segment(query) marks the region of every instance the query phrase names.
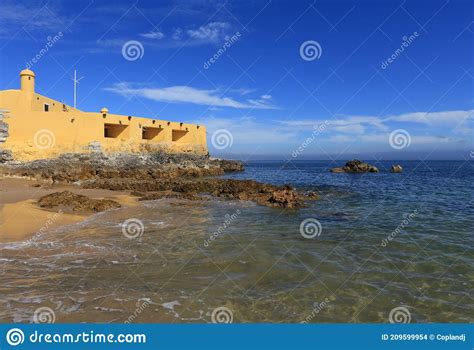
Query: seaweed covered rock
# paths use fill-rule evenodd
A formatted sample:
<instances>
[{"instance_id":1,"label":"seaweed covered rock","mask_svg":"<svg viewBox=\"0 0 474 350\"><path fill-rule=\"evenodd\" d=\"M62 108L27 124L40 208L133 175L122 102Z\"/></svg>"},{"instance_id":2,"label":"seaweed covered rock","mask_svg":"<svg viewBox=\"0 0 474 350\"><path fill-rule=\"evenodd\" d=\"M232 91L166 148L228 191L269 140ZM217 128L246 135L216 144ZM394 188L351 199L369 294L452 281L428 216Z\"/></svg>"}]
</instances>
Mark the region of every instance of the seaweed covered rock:
<instances>
[{"instance_id":1,"label":"seaweed covered rock","mask_svg":"<svg viewBox=\"0 0 474 350\"><path fill-rule=\"evenodd\" d=\"M115 201L106 199L92 199L83 195L79 195L69 191L65 191L61 192L57 192L41 197L38 201L39 207L51 209L54 208L65 209L66 211L83 212L98 212L121 207L119 203Z\"/></svg>"}]
</instances>

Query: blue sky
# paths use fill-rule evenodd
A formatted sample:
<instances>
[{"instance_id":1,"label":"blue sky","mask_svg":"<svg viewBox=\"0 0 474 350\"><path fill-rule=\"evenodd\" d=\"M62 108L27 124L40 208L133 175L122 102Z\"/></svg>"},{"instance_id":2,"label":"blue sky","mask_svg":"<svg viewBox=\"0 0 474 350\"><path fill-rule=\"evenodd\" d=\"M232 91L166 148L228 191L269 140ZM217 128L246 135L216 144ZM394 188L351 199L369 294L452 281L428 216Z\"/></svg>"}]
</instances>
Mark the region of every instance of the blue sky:
<instances>
[{"instance_id":1,"label":"blue sky","mask_svg":"<svg viewBox=\"0 0 474 350\"><path fill-rule=\"evenodd\" d=\"M19 85L18 72L28 64L37 75L37 92L73 104L72 72L75 67L83 78L78 89L78 108L89 111L99 111L104 105L113 113L203 124L207 126L210 151L212 155L245 158L346 159L356 156L399 159L469 158L474 150L473 133L474 122L473 57L474 27L472 1L262 1L230 2L197 0L185 1L108 1L3 1L0 5L0 89L16 89Z\"/></svg>"}]
</instances>

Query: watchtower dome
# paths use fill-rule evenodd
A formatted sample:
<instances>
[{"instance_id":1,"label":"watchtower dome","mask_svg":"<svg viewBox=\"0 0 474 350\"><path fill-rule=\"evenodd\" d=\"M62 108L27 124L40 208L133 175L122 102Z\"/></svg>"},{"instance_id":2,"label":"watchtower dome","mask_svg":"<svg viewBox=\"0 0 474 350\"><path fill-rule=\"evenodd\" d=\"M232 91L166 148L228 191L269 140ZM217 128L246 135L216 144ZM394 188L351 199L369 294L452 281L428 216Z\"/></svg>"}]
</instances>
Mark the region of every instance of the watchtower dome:
<instances>
[{"instance_id":1,"label":"watchtower dome","mask_svg":"<svg viewBox=\"0 0 474 350\"><path fill-rule=\"evenodd\" d=\"M34 93L35 89L35 73L29 69L25 69L20 72L21 90L21 91L29 93Z\"/></svg>"}]
</instances>

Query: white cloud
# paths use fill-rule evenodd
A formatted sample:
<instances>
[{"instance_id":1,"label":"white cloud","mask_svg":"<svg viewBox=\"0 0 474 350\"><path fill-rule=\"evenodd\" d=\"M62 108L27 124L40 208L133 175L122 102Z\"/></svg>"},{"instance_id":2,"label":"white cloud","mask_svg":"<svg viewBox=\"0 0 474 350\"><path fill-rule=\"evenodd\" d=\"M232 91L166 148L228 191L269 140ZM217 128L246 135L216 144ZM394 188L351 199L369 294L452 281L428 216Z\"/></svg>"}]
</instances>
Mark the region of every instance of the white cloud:
<instances>
[{"instance_id":1,"label":"white cloud","mask_svg":"<svg viewBox=\"0 0 474 350\"><path fill-rule=\"evenodd\" d=\"M147 33L141 33L140 36L149 39L154 39L158 40L164 38L165 36L166 35L162 32L158 30L154 31L151 31Z\"/></svg>"},{"instance_id":2,"label":"white cloud","mask_svg":"<svg viewBox=\"0 0 474 350\"><path fill-rule=\"evenodd\" d=\"M221 96L219 90L210 90L200 89L188 86L174 86L162 88L134 88L130 83L119 83L105 89L106 90L119 94L128 98L137 96L160 102L175 103L186 103L217 107L227 107L241 109L276 109L276 107L263 100L254 100L250 99L245 101L238 101L232 98Z\"/></svg>"},{"instance_id":3,"label":"white cloud","mask_svg":"<svg viewBox=\"0 0 474 350\"><path fill-rule=\"evenodd\" d=\"M177 28L165 30L153 30L149 32L138 34L146 43L147 47L152 47L162 49L172 48L185 46L190 47L211 44L220 44L225 42L225 37L230 33L231 25L225 22L212 22L202 26L191 28ZM120 46L124 43L132 39L130 36L124 37L103 39L96 42L98 46L107 49ZM101 52L97 47L91 52Z\"/></svg>"},{"instance_id":4,"label":"white cloud","mask_svg":"<svg viewBox=\"0 0 474 350\"><path fill-rule=\"evenodd\" d=\"M199 41L206 42L216 42L224 38L227 31L230 27L229 23L221 22L212 22L207 24L196 29L191 29L186 32L189 38Z\"/></svg>"},{"instance_id":5,"label":"white cloud","mask_svg":"<svg viewBox=\"0 0 474 350\"><path fill-rule=\"evenodd\" d=\"M286 143L293 141L297 142L300 141L297 131L288 130L284 128L279 129L274 127L269 127L270 124L275 125L272 123L265 123L256 121L255 119L250 117L232 118L221 118L209 117L205 119L195 121L195 123L205 125L210 136L215 131L221 129L229 130L233 136L235 145L257 145L274 144L283 145Z\"/></svg>"},{"instance_id":6,"label":"white cloud","mask_svg":"<svg viewBox=\"0 0 474 350\"><path fill-rule=\"evenodd\" d=\"M63 26L62 15L58 14L57 10L51 5L46 6L28 5L28 6L15 2L7 2L2 0L0 3L0 33L16 32L23 28L27 29L48 31L49 30L57 30Z\"/></svg>"},{"instance_id":7,"label":"white cloud","mask_svg":"<svg viewBox=\"0 0 474 350\"><path fill-rule=\"evenodd\" d=\"M327 118L327 130L351 134L362 134L368 129L387 130L388 126L384 125L382 120L376 117L366 116L347 116L345 119L341 116L336 119ZM304 119L302 120L292 120L283 122L285 125L303 130L312 128L316 125L319 125L326 122L326 120L320 119L310 120L312 119Z\"/></svg>"},{"instance_id":8,"label":"white cloud","mask_svg":"<svg viewBox=\"0 0 474 350\"><path fill-rule=\"evenodd\" d=\"M388 120L411 122L424 124L432 126L439 125L459 125L474 120L474 110L455 110L453 111L427 112L423 112L409 113L389 117Z\"/></svg>"}]
</instances>

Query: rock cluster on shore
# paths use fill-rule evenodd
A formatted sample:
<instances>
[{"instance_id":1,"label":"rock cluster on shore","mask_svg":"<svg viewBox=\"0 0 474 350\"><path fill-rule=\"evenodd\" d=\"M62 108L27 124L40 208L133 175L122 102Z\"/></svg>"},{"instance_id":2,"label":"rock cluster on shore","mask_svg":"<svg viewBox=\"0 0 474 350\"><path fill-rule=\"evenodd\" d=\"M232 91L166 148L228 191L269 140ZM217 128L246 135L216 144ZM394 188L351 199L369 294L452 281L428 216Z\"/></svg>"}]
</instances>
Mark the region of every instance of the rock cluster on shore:
<instances>
[{"instance_id":1,"label":"rock cluster on shore","mask_svg":"<svg viewBox=\"0 0 474 350\"><path fill-rule=\"evenodd\" d=\"M206 195L223 199L249 200L270 207L295 208L304 206L306 200L313 200L317 198L316 193L302 193L289 186L276 186L249 180L241 180L214 178L207 178L207 176L221 175L227 172L241 171L245 168L242 163L237 161L216 159L204 156L196 156L188 154L168 154L164 153L148 154L124 154L106 155L105 154L65 154L58 158L21 163L9 163L0 166L0 174L19 176L55 183L73 183L85 188L107 189L117 191L130 191L139 196L141 200L149 200L167 198L202 200ZM51 194L39 201L41 206L70 204L74 211L83 208L99 212L99 202L86 202L86 198L79 198L72 193Z\"/></svg>"},{"instance_id":2,"label":"rock cluster on shore","mask_svg":"<svg viewBox=\"0 0 474 350\"><path fill-rule=\"evenodd\" d=\"M0 174L14 175L33 178L55 182L64 182L71 183L77 181L98 178L156 179L161 178L196 177L220 175L230 171L240 171L244 169L243 164L237 161L215 159L203 156L198 156L187 154L171 154L161 153L139 154L110 154L93 153L89 154L64 154L57 158L31 161L32 162L13 162L0 165Z\"/></svg>"}]
</instances>

